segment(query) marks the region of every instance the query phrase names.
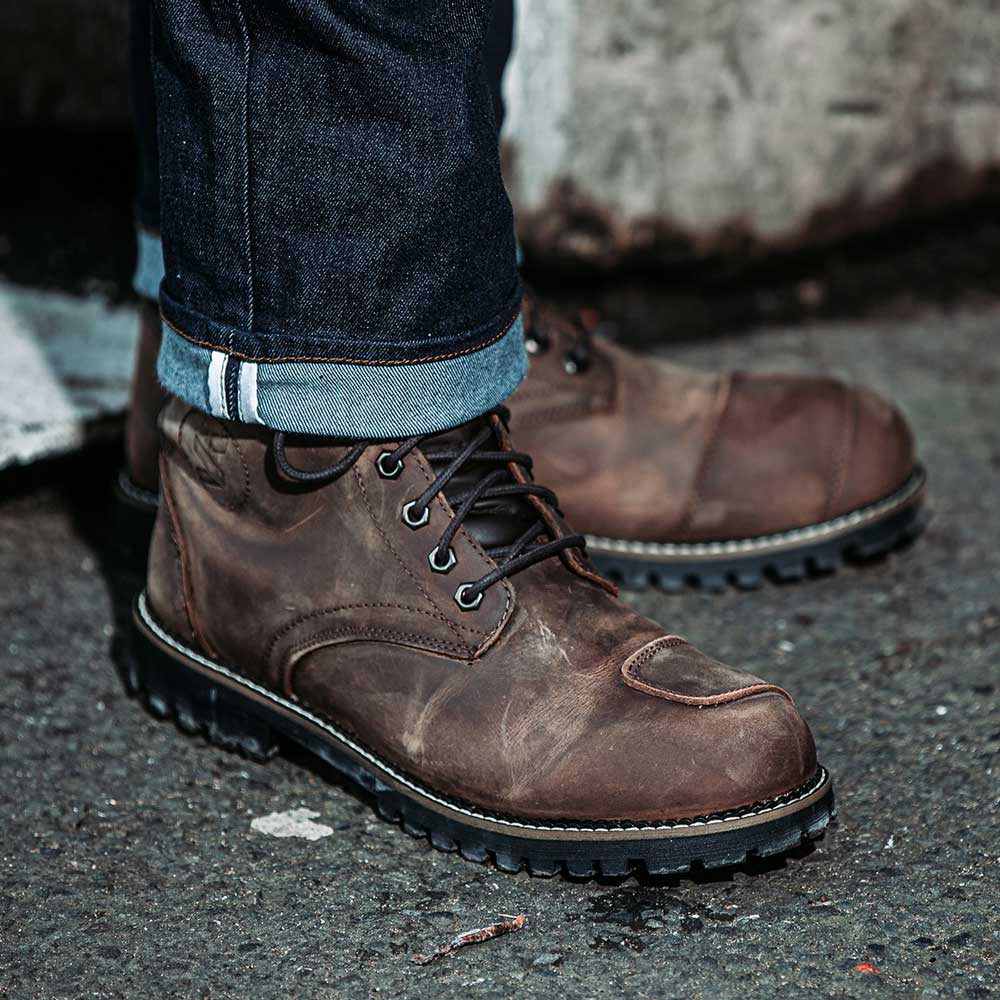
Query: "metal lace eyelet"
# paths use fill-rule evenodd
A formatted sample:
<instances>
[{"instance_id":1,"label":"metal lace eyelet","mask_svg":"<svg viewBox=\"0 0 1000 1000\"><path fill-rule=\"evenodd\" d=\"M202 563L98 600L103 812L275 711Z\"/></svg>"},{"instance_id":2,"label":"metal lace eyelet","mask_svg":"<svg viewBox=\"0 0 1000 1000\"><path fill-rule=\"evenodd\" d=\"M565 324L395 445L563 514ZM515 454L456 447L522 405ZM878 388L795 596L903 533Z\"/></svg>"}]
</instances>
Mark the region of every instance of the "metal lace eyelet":
<instances>
[{"instance_id":1,"label":"metal lace eyelet","mask_svg":"<svg viewBox=\"0 0 1000 1000\"><path fill-rule=\"evenodd\" d=\"M466 592L472 587L472 583L463 583L457 589L454 596L455 603L463 610L474 610L479 607L483 599L483 592L477 593L474 598L466 600L465 596Z\"/></svg>"},{"instance_id":2,"label":"metal lace eyelet","mask_svg":"<svg viewBox=\"0 0 1000 1000\"><path fill-rule=\"evenodd\" d=\"M439 562L439 547L435 546L428 556L428 561L431 568L434 572L444 574L448 573L457 564L457 558L452 547L448 547L447 555L443 563Z\"/></svg>"},{"instance_id":3,"label":"metal lace eyelet","mask_svg":"<svg viewBox=\"0 0 1000 1000\"><path fill-rule=\"evenodd\" d=\"M396 458L394 466L387 466L387 460L391 458L391 453L387 451L382 451L374 463L380 476L385 479L394 479L400 475L404 467L402 460Z\"/></svg>"},{"instance_id":4,"label":"metal lace eyelet","mask_svg":"<svg viewBox=\"0 0 1000 1000\"><path fill-rule=\"evenodd\" d=\"M429 510L425 505L419 517L414 517L412 513L417 501L409 501L402 507L401 518L406 525L412 529L417 529L427 524L429 520Z\"/></svg>"},{"instance_id":5,"label":"metal lace eyelet","mask_svg":"<svg viewBox=\"0 0 1000 1000\"><path fill-rule=\"evenodd\" d=\"M542 338L536 337L532 335L527 335L524 340L525 349L528 354L535 355L542 354L549 350L552 342L547 336Z\"/></svg>"},{"instance_id":6,"label":"metal lace eyelet","mask_svg":"<svg viewBox=\"0 0 1000 1000\"><path fill-rule=\"evenodd\" d=\"M562 367L567 374L573 375L580 374L583 370L577 359L571 354L568 353L562 357Z\"/></svg>"}]
</instances>

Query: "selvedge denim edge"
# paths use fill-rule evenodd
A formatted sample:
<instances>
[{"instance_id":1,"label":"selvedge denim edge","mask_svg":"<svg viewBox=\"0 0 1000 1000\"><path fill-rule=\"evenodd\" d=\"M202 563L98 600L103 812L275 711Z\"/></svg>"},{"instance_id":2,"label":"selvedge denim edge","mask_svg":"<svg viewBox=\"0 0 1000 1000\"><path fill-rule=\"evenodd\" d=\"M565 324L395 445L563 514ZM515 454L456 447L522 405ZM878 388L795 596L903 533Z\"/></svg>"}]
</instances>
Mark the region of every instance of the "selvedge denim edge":
<instances>
[{"instance_id":1,"label":"selvedge denim edge","mask_svg":"<svg viewBox=\"0 0 1000 1000\"><path fill-rule=\"evenodd\" d=\"M438 360L406 363L352 362L256 362L243 360L233 354L192 343L165 323L158 365L158 377L167 390L195 406L218 417L261 425L288 432L333 436L394 439L444 430L476 417L509 398L528 372L520 315L501 336L481 348Z\"/></svg>"}]
</instances>

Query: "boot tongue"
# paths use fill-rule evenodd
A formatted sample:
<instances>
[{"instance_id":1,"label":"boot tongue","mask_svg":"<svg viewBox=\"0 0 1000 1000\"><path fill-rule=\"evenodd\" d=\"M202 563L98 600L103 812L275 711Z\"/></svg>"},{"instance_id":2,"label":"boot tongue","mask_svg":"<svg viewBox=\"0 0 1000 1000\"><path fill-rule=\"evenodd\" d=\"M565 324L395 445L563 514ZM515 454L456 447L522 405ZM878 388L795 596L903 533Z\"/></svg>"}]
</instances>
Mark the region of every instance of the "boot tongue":
<instances>
[{"instance_id":1,"label":"boot tongue","mask_svg":"<svg viewBox=\"0 0 1000 1000\"><path fill-rule=\"evenodd\" d=\"M485 549L504 547L511 544L533 523L538 520L538 510L523 496L478 500L462 524ZM464 449L485 426L490 426L493 436L481 446L482 450L495 451L503 447L500 435L489 417L482 417L427 439L421 448L425 452L452 451L456 453ZM459 470L444 488L443 493L453 508L457 507L462 497L472 491L482 478L502 467L495 462L477 462L473 455ZM450 464L449 460L430 461L435 473L439 473ZM514 483L515 479L508 469L504 469L503 483Z\"/></svg>"}]
</instances>

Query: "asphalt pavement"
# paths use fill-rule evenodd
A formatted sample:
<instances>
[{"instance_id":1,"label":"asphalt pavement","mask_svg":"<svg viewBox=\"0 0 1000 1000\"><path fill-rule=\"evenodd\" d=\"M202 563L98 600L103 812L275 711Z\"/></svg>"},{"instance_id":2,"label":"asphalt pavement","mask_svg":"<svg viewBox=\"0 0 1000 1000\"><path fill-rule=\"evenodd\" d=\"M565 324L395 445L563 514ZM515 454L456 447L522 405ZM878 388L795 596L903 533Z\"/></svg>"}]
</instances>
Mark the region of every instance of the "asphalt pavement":
<instances>
[{"instance_id":1,"label":"asphalt pavement","mask_svg":"<svg viewBox=\"0 0 1000 1000\"><path fill-rule=\"evenodd\" d=\"M913 422L929 474L934 517L921 540L887 559L807 583L716 595L650 593L628 598L637 608L715 655L788 686L814 730L822 759L838 783L839 820L823 839L786 860L664 881L581 882L513 876L436 851L377 817L368 803L309 760L279 757L264 766L227 754L152 718L124 693L113 656L116 625L131 584L109 561L105 483L114 455L105 449L1 480L0 527L0 998L289 997L346 998L732 998L991 997L1000 990L1000 308L986 307L890 319L765 329L743 336L670 348L672 360L704 366L826 370L865 382L897 398ZM422 964L413 962L466 931L523 915L523 927Z\"/></svg>"}]
</instances>

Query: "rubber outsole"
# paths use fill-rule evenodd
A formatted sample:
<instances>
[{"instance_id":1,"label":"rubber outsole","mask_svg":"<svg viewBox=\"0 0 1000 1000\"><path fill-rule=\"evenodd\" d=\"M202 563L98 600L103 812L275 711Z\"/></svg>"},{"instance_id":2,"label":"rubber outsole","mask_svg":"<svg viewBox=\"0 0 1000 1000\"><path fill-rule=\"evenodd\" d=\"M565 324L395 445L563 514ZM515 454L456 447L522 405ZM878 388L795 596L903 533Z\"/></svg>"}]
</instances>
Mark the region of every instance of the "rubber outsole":
<instances>
[{"instance_id":1,"label":"rubber outsole","mask_svg":"<svg viewBox=\"0 0 1000 1000\"><path fill-rule=\"evenodd\" d=\"M794 582L835 572L844 564L865 562L891 552L917 537L926 525L927 517L923 506L927 476L920 467L900 490L877 502L831 520L777 534L756 538L692 544L646 543L587 536L588 552L601 574L629 590L644 590L652 587L673 593L692 587L720 593L731 586L741 589L757 589L766 582Z\"/></svg>"},{"instance_id":2,"label":"rubber outsole","mask_svg":"<svg viewBox=\"0 0 1000 1000\"><path fill-rule=\"evenodd\" d=\"M835 814L832 782L822 767L808 784L774 800L723 813L659 823L544 821L499 814L450 798L415 780L317 715L184 646L157 625L140 594L134 606L125 666L128 691L142 698L154 716L173 719L183 732L202 735L211 743L261 762L269 759L283 746L298 746L337 770L374 798L377 811L415 837L427 838L433 847L478 862L492 861L501 871L516 872L525 868L535 876L563 874L577 878L682 874L694 867L715 868L739 865L754 857L769 857L790 851L821 834Z\"/></svg>"},{"instance_id":3,"label":"rubber outsole","mask_svg":"<svg viewBox=\"0 0 1000 1000\"><path fill-rule=\"evenodd\" d=\"M927 521L923 503L927 476L920 467L899 491L873 504L826 522L760 538L694 544L646 543L587 536L588 552L601 573L625 589L636 591L654 588L673 593L692 587L719 593L732 586L742 589L757 589L766 582L793 582L831 573L845 564L867 561L891 552L920 535ZM122 469L115 485L114 535L119 556L133 571L144 571L159 498L133 484Z\"/></svg>"}]
</instances>

